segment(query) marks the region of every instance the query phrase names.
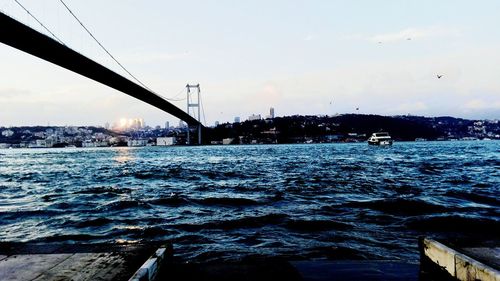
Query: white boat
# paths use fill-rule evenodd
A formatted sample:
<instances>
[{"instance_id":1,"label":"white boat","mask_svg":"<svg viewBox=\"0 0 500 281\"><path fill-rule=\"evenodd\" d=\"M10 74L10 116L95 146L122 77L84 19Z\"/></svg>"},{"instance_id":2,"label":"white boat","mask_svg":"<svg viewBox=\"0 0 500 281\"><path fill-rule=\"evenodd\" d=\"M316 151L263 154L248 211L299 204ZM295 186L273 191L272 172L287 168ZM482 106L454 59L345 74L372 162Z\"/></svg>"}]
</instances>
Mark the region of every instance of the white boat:
<instances>
[{"instance_id":1,"label":"white boat","mask_svg":"<svg viewBox=\"0 0 500 281\"><path fill-rule=\"evenodd\" d=\"M368 140L368 144L371 145L392 145L393 141L389 134L386 132L376 132L378 133L373 133Z\"/></svg>"}]
</instances>

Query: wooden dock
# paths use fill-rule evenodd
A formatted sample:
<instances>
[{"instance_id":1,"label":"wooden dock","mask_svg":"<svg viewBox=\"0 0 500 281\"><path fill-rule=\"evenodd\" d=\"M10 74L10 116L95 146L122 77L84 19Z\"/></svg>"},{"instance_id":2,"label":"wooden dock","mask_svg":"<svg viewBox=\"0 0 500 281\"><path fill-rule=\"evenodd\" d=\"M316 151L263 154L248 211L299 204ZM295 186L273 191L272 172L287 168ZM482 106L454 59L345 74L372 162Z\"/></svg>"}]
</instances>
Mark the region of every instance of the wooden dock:
<instances>
[{"instance_id":1,"label":"wooden dock","mask_svg":"<svg viewBox=\"0 0 500 281\"><path fill-rule=\"evenodd\" d=\"M443 243L425 238L420 241L421 256L420 264L395 261L377 261L363 260L353 261L339 260L293 261L277 258L248 259L238 262L198 263L187 263L174 259L171 245L164 246L156 244L140 245L136 244L120 245L88 244L90 245L0 243L0 280L18 281L47 280L55 281L70 280L118 280L142 281L165 280L217 280L276 281L281 280L294 281L351 280L370 280L374 281L385 280L427 280L500 281L500 251L498 240L488 244L481 241L471 244Z\"/></svg>"},{"instance_id":2,"label":"wooden dock","mask_svg":"<svg viewBox=\"0 0 500 281\"><path fill-rule=\"evenodd\" d=\"M452 242L444 243L431 239L426 238L421 240L420 244L421 250L421 268L423 272L428 272L427 276L437 276L444 280L450 280L473 281L477 280L488 281L500 281L500 252L499 241L477 241L474 243L466 242L458 243Z\"/></svg>"},{"instance_id":3,"label":"wooden dock","mask_svg":"<svg viewBox=\"0 0 500 281\"><path fill-rule=\"evenodd\" d=\"M156 249L157 245L80 245L24 244L20 243L12 244L0 243L0 280L18 281L45 280L129 280L141 266Z\"/></svg>"}]
</instances>

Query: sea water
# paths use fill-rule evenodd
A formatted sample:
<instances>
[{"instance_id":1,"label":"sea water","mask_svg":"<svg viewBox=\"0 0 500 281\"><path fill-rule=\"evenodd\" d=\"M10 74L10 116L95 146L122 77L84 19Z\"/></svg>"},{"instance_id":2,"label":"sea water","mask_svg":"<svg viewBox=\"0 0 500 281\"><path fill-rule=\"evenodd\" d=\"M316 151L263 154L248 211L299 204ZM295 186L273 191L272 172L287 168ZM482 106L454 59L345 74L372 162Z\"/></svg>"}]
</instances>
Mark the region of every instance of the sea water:
<instances>
[{"instance_id":1,"label":"sea water","mask_svg":"<svg viewBox=\"0 0 500 281\"><path fill-rule=\"evenodd\" d=\"M391 259L413 261L418 259L417 240L419 236L443 237L472 236L498 238L500 233L500 141L457 141L453 142L400 142L388 147L368 147L367 143L174 147L23 149L0 150L0 242L4 244L13 242L66 243L128 243L171 242L178 257L190 261L234 260L250 256L279 256L294 259Z\"/></svg>"}]
</instances>

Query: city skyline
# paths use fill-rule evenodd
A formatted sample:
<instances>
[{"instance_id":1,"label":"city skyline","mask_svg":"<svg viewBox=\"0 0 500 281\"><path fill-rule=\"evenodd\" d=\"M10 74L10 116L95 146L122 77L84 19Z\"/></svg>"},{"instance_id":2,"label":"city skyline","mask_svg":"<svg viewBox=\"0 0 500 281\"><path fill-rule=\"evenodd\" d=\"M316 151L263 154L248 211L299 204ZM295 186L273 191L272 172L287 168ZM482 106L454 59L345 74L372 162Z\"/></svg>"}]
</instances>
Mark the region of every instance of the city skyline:
<instances>
[{"instance_id":1,"label":"city skyline","mask_svg":"<svg viewBox=\"0 0 500 281\"><path fill-rule=\"evenodd\" d=\"M431 1L387 1L346 3L338 1L252 3L212 2L190 2L181 3L154 1L143 3L116 1L66 1L81 19L116 57L142 81L165 97L182 97L185 83L200 83L207 127L215 122L232 122L235 118L268 112L269 107L279 108L279 116L348 113L395 115L451 116L472 119L500 119L500 82L496 77L500 67L498 19L496 13L500 4L494 1L445 1L438 3ZM0 126L37 125L103 125L107 122L140 116L153 126L178 123L177 119L151 106L90 80L4 45L0 43L0 77ZM20 1L69 46L117 72L123 74L57 2L58 1ZM5 1L0 4L1 11L41 31L41 27L12 1ZM185 100L172 103L185 111ZM178 10L190 10L191 14L185 15Z\"/></svg>"}]
</instances>

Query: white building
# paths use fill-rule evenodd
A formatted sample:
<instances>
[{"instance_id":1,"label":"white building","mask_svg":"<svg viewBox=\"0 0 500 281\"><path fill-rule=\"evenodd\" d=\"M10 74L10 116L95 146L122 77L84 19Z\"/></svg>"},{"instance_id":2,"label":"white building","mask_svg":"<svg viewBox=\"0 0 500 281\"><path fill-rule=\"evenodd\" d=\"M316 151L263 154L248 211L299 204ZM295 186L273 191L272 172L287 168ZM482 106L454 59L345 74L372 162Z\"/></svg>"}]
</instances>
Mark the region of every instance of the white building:
<instances>
[{"instance_id":1,"label":"white building","mask_svg":"<svg viewBox=\"0 0 500 281\"><path fill-rule=\"evenodd\" d=\"M176 138L174 137L159 137L158 139L157 137L156 144L158 146L168 146L175 145L176 143Z\"/></svg>"},{"instance_id":2,"label":"white building","mask_svg":"<svg viewBox=\"0 0 500 281\"><path fill-rule=\"evenodd\" d=\"M261 120L261 115L259 114L255 115L257 114L253 114L249 116L248 119L250 121L257 120Z\"/></svg>"},{"instance_id":3,"label":"white building","mask_svg":"<svg viewBox=\"0 0 500 281\"><path fill-rule=\"evenodd\" d=\"M275 114L274 109L275 108L271 107L269 113L269 115L266 115L266 119L273 119L275 118Z\"/></svg>"},{"instance_id":4,"label":"white building","mask_svg":"<svg viewBox=\"0 0 500 281\"><path fill-rule=\"evenodd\" d=\"M86 148L91 147L96 147L96 143L91 141L92 140L84 140L82 143L82 147Z\"/></svg>"},{"instance_id":5,"label":"white building","mask_svg":"<svg viewBox=\"0 0 500 281\"><path fill-rule=\"evenodd\" d=\"M30 148L44 148L46 147L46 143L45 139L40 139L38 140L37 140L33 143L31 143L27 146Z\"/></svg>"},{"instance_id":6,"label":"white building","mask_svg":"<svg viewBox=\"0 0 500 281\"><path fill-rule=\"evenodd\" d=\"M109 143L106 141L97 141L96 143L95 141L95 146L98 147L109 147Z\"/></svg>"},{"instance_id":7,"label":"white building","mask_svg":"<svg viewBox=\"0 0 500 281\"><path fill-rule=\"evenodd\" d=\"M132 147L137 147L146 146L147 144L147 140L145 139L135 139L131 140L128 140L127 142L127 146Z\"/></svg>"},{"instance_id":8,"label":"white building","mask_svg":"<svg viewBox=\"0 0 500 281\"><path fill-rule=\"evenodd\" d=\"M14 133L15 132L9 129L5 130L4 130L1 132L2 136L7 137L11 137Z\"/></svg>"}]
</instances>

